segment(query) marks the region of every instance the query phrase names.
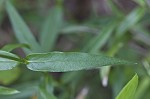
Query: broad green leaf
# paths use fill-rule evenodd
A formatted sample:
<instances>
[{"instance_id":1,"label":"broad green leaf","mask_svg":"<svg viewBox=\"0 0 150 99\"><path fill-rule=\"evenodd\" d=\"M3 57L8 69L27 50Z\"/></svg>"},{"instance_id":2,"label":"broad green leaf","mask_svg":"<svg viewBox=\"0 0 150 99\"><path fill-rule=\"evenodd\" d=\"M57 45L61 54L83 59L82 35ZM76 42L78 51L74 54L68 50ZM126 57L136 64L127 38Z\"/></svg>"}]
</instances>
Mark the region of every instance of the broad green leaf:
<instances>
[{"instance_id":1,"label":"broad green leaf","mask_svg":"<svg viewBox=\"0 0 150 99\"><path fill-rule=\"evenodd\" d=\"M7 95L16 94L20 92L14 89L9 88L1 86L0 87L0 94L3 95Z\"/></svg>"},{"instance_id":2,"label":"broad green leaf","mask_svg":"<svg viewBox=\"0 0 150 99\"><path fill-rule=\"evenodd\" d=\"M20 75L21 72L19 68L17 67L11 70L0 71L0 84L7 85L8 85L12 83L16 80L17 80L17 79Z\"/></svg>"},{"instance_id":3,"label":"broad green leaf","mask_svg":"<svg viewBox=\"0 0 150 99\"><path fill-rule=\"evenodd\" d=\"M17 65L18 63L18 61L20 61L19 57L11 53L4 51L0 51L0 70L7 70L11 69Z\"/></svg>"},{"instance_id":4,"label":"broad green leaf","mask_svg":"<svg viewBox=\"0 0 150 99\"><path fill-rule=\"evenodd\" d=\"M41 71L58 72L75 71L80 70L91 69L98 68L102 66L113 65L122 64L126 64L131 63L123 60L122 60L101 55L97 55L85 53L73 52L52 52L50 53L36 54L32 54L28 56L26 58L28 62L27 66L30 70L37 71Z\"/></svg>"},{"instance_id":5,"label":"broad green leaf","mask_svg":"<svg viewBox=\"0 0 150 99\"><path fill-rule=\"evenodd\" d=\"M121 91L117 97L115 98L118 99L134 99L135 92L138 85L138 75L136 74L125 86Z\"/></svg>"},{"instance_id":6,"label":"broad green leaf","mask_svg":"<svg viewBox=\"0 0 150 99\"><path fill-rule=\"evenodd\" d=\"M40 42L42 47L45 52L47 52L53 49L54 46L57 39L58 35L60 31L60 27L62 26L62 16L63 18L62 8L59 6L54 7L53 9L51 9L49 14L47 18L46 19L41 32L40 35Z\"/></svg>"},{"instance_id":7,"label":"broad green leaf","mask_svg":"<svg viewBox=\"0 0 150 99\"><path fill-rule=\"evenodd\" d=\"M117 37L121 37L126 31L130 29L143 17L145 10L145 9L139 7L139 8L134 9L130 14L126 16L124 20L120 23L120 25L117 30L116 33L117 31Z\"/></svg>"},{"instance_id":8,"label":"broad green leaf","mask_svg":"<svg viewBox=\"0 0 150 99\"><path fill-rule=\"evenodd\" d=\"M14 30L15 31L15 35L19 42L22 43L29 44L29 45L31 48L31 50L27 49L25 49L25 51L27 54L33 52L39 52L41 51L40 48L39 44L37 42L29 29L25 23L22 18L18 13L11 3L7 0L6 3L6 9L8 14Z\"/></svg>"},{"instance_id":9,"label":"broad green leaf","mask_svg":"<svg viewBox=\"0 0 150 99\"><path fill-rule=\"evenodd\" d=\"M9 44L5 46L0 50L3 50L9 52L17 48L24 47L30 49L30 47L26 44Z\"/></svg>"}]
</instances>

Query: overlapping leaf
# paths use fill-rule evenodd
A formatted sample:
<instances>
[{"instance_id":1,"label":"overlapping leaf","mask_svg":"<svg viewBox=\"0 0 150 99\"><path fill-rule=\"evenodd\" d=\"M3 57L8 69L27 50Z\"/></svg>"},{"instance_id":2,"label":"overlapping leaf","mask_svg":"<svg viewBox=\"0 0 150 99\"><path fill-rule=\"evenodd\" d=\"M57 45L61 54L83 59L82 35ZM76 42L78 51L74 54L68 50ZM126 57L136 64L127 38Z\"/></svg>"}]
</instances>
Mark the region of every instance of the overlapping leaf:
<instances>
[{"instance_id":1,"label":"overlapping leaf","mask_svg":"<svg viewBox=\"0 0 150 99\"><path fill-rule=\"evenodd\" d=\"M26 44L9 44L5 46L0 50L8 51L9 52L17 48L24 47L29 49L30 47Z\"/></svg>"},{"instance_id":2,"label":"overlapping leaf","mask_svg":"<svg viewBox=\"0 0 150 99\"><path fill-rule=\"evenodd\" d=\"M42 47L45 52L47 52L53 49L55 43L59 32L60 32L60 28L62 25L62 16L63 18L62 8L59 6L54 7L53 9L51 9L49 14L47 18L46 19L41 32L40 35L40 42Z\"/></svg>"},{"instance_id":3,"label":"overlapping leaf","mask_svg":"<svg viewBox=\"0 0 150 99\"><path fill-rule=\"evenodd\" d=\"M121 91L117 97L115 98L118 99L134 99L135 92L138 85L138 78L137 73L127 84Z\"/></svg>"},{"instance_id":4,"label":"overlapping leaf","mask_svg":"<svg viewBox=\"0 0 150 99\"><path fill-rule=\"evenodd\" d=\"M29 44L29 45L31 48L31 50L27 49L25 49L25 51L27 54L33 52L40 52L41 50L39 45L35 39L31 32L25 23L22 18L18 13L11 3L8 1L6 3L6 9L9 15L10 20L12 24L13 28L15 32L15 34L17 38L20 43L24 43Z\"/></svg>"},{"instance_id":5,"label":"overlapping leaf","mask_svg":"<svg viewBox=\"0 0 150 99\"><path fill-rule=\"evenodd\" d=\"M11 53L4 51L0 51L0 70L7 70L11 69L17 65L19 60L20 60L19 57ZM17 60L18 60L18 61L17 62Z\"/></svg>"}]
</instances>

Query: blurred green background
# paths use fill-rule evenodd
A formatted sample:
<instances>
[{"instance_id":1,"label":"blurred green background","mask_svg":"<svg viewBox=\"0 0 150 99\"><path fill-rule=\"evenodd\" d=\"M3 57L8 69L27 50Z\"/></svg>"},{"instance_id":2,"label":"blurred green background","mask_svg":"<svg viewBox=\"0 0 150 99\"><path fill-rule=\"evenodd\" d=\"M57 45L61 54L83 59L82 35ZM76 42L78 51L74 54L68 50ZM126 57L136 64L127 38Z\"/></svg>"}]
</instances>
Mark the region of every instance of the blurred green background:
<instances>
[{"instance_id":1,"label":"blurred green background","mask_svg":"<svg viewBox=\"0 0 150 99\"><path fill-rule=\"evenodd\" d=\"M100 68L100 70L90 70L73 72L61 73L50 73L46 75L39 72L34 72L27 69L21 66L9 71L0 71L0 85L11 87L20 90L22 93L6 96L0 96L0 99L43 99L38 93L46 92L45 89L48 90L53 91L55 96L59 99L114 99L123 87L132 77L136 72L139 76L139 84L136 93L135 99L149 99L150 95L150 0L10 0L12 4L16 9L36 38L37 41L41 42L42 48L42 52L55 51L60 51L96 53L104 54L110 56L119 58L124 59L138 63L138 65L126 65L122 66L108 67ZM0 48L7 44L20 43L13 29L12 25L10 21L9 15L6 10L4 0L0 0ZM26 53L20 48L18 48L12 52L24 57ZM47 37L42 41L41 39L43 34L41 33L45 33L48 32ZM48 76L47 80L46 82L42 75ZM14 22L18 22L15 19ZM43 83L49 83L44 85Z\"/></svg>"}]
</instances>

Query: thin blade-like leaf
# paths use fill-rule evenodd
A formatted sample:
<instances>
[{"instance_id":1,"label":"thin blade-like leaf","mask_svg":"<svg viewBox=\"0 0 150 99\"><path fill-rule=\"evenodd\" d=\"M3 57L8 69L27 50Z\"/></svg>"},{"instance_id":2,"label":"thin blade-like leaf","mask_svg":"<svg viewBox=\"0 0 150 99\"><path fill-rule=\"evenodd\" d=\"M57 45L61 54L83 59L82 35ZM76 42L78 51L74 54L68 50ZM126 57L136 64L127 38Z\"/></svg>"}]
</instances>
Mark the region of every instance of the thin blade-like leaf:
<instances>
[{"instance_id":1,"label":"thin blade-like leaf","mask_svg":"<svg viewBox=\"0 0 150 99\"><path fill-rule=\"evenodd\" d=\"M117 25L116 23L118 23L116 21L114 22L115 21L111 22L108 26L107 24L106 28L103 29L100 34L99 34L94 38L91 39L86 45L83 49L84 52L89 52L94 53L98 52L101 47L102 49L103 44L104 45L111 35L113 31Z\"/></svg>"},{"instance_id":2,"label":"thin blade-like leaf","mask_svg":"<svg viewBox=\"0 0 150 99\"><path fill-rule=\"evenodd\" d=\"M9 52L17 48L24 47L30 49L30 46L26 44L9 44L5 46L0 50L3 50Z\"/></svg>"},{"instance_id":3,"label":"thin blade-like leaf","mask_svg":"<svg viewBox=\"0 0 150 99\"><path fill-rule=\"evenodd\" d=\"M50 12L46 20L45 19L45 23L44 23L40 37L40 42L42 47L45 52L47 52L53 49L55 42L57 38L58 34L60 30L60 28L62 25L62 16L63 16L62 12L62 8L59 6L57 6L53 8Z\"/></svg>"},{"instance_id":4,"label":"thin blade-like leaf","mask_svg":"<svg viewBox=\"0 0 150 99\"><path fill-rule=\"evenodd\" d=\"M122 60L101 55L97 55L85 53L73 52L50 52L52 53L38 54L32 54L28 56L27 55L27 59L29 63L28 65L27 63L27 67L31 70L36 71L42 71L57 72L74 71L88 69L92 69L97 68L103 66L118 64L124 64L131 63L123 60Z\"/></svg>"},{"instance_id":5,"label":"thin blade-like leaf","mask_svg":"<svg viewBox=\"0 0 150 99\"><path fill-rule=\"evenodd\" d=\"M0 70L7 70L11 69L17 65L18 63L18 61L20 61L19 57L11 53L4 51L0 51Z\"/></svg>"},{"instance_id":6,"label":"thin blade-like leaf","mask_svg":"<svg viewBox=\"0 0 150 99\"><path fill-rule=\"evenodd\" d=\"M148 45L149 46L150 46L150 42L149 44L150 40L150 34L148 30L144 27L140 25L136 25L136 26L132 28L132 33L135 40L143 42L143 43Z\"/></svg>"},{"instance_id":7,"label":"thin blade-like leaf","mask_svg":"<svg viewBox=\"0 0 150 99\"><path fill-rule=\"evenodd\" d=\"M40 93L39 98L42 99L57 99L54 95L53 93L54 89L54 87L51 82L52 82L50 79L49 75L45 75L45 76L44 80L43 78L41 84L39 86L39 91Z\"/></svg>"},{"instance_id":8,"label":"thin blade-like leaf","mask_svg":"<svg viewBox=\"0 0 150 99\"><path fill-rule=\"evenodd\" d=\"M141 8L137 8L135 9L127 16L125 18L121 23L116 32L117 32L117 36L118 38L122 36L125 32L135 25L143 16L145 11L145 9Z\"/></svg>"},{"instance_id":9,"label":"thin blade-like leaf","mask_svg":"<svg viewBox=\"0 0 150 99\"><path fill-rule=\"evenodd\" d=\"M40 47L38 43L36 41L34 37L29 29L21 17L13 6L8 0L6 3L6 9L7 11L11 22L14 30L15 31L15 35L20 43L22 43L29 44L29 45L31 48L31 50L27 49L25 49L25 51L27 54L32 52L40 52Z\"/></svg>"},{"instance_id":10,"label":"thin blade-like leaf","mask_svg":"<svg viewBox=\"0 0 150 99\"><path fill-rule=\"evenodd\" d=\"M135 92L138 85L138 78L137 73L126 85L121 91L117 97L115 98L118 99L134 99Z\"/></svg>"},{"instance_id":11,"label":"thin blade-like leaf","mask_svg":"<svg viewBox=\"0 0 150 99\"><path fill-rule=\"evenodd\" d=\"M50 98L51 99L58 99L50 92L46 92L48 91L44 88L40 87L39 89L42 99L46 99Z\"/></svg>"},{"instance_id":12,"label":"thin blade-like leaf","mask_svg":"<svg viewBox=\"0 0 150 99\"><path fill-rule=\"evenodd\" d=\"M132 0L135 2L144 7L146 4L146 0Z\"/></svg>"},{"instance_id":13,"label":"thin blade-like leaf","mask_svg":"<svg viewBox=\"0 0 150 99\"><path fill-rule=\"evenodd\" d=\"M1 86L0 87L0 94L3 95L7 95L16 94L20 92L14 89L8 88Z\"/></svg>"},{"instance_id":14,"label":"thin blade-like leaf","mask_svg":"<svg viewBox=\"0 0 150 99\"><path fill-rule=\"evenodd\" d=\"M120 17L124 15L122 11L121 12L121 8L120 10L115 4L114 1L110 0L108 0L107 3L110 8L111 9L113 14L117 17L119 16ZM115 2L120 2L118 1L117 1Z\"/></svg>"},{"instance_id":15,"label":"thin blade-like leaf","mask_svg":"<svg viewBox=\"0 0 150 99\"><path fill-rule=\"evenodd\" d=\"M84 33L91 33L96 34L100 31L98 29L89 27L88 26L84 26L80 25L82 26L78 25L72 25L74 26L69 26L62 29L61 32L62 34L66 34L79 33L83 32Z\"/></svg>"}]
</instances>

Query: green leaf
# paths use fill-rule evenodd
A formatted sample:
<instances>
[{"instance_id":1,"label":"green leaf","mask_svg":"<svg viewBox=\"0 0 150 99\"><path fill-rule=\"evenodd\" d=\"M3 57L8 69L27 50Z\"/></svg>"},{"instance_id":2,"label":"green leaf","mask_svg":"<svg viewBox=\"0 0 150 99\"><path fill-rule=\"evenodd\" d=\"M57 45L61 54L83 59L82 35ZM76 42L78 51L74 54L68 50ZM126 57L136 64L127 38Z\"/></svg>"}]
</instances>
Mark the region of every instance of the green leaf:
<instances>
[{"instance_id":1,"label":"green leaf","mask_svg":"<svg viewBox=\"0 0 150 99\"><path fill-rule=\"evenodd\" d=\"M79 33L83 32L86 33L91 33L96 34L100 31L98 29L89 27L87 26L78 25L74 25L72 26L68 26L62 29L61 32L62 34L66 34Z\"/></svg>"},{"instance_id":2,"label":"green leaf","mask_svg":"<svg viewBox=\"0 0 150 99\"><path fill-rule=\"evenodd\" d=\"M126 64L131 63L123 60L122 60L101 55L97 55L85 53L73 52L52 52L50 53L36 54L32 54L28 56L26 58L29 64L27 64L27 66L30 70L37 71L41 71L58 72L75 71L79 70L90 69L98 68L102 66L113 65L122 64Z\"/></svg>"},{"instance_id":3,"label":"green leaf","mask_svg":"<svg viewBox=\"0 0 150 99\"><path fill-rule=\"evenodd\" d=\"M121 8L120 10L117 5L116 6L114 2L120 3L118 2L120 1L116 1L108 0L107 3L107 4L110 8L112 10L112 14L114 14L116 18L117 17L122 17L124 15L122 11L121 12Z\"/></svg>"},{"instance_id":4,"label":"green leaf","mask_svg":"<svg viewBox=\"0 0 150 99\"><path fill-rule=\"evenodd\" d=\"M38 43L37 42L29 29L21 17L11 3L7 0L6 5L6 9L7 11L11 22L14 30L15 31L15 35L19 42L22 43L29 44L29 45L31 48L31 50L27 49L25 49L25 51L27 54L32 52L40 52L40 47Z\"/></svg>"},{"instance_id":5,"label":"green leaf","mask_svg":"<svg viewBox=\"0 0 150 99\"><path fill-rule=\"evenodd\" d=\"M42 87L39 88L39 89L41 97L41 99L57 99L52 93L47 91L46 88Z\"/></svg>"},{"instance_id":6,"label":"green leaf","mask_svg":"<svg viewBox=\"0 0 150 99\"><path fill-rule=\"evenodd\" d=\"M7 95L16 94L20 92L14 89L8 88L1 86L0 87L0 94L3 95Z\"/></svg>"},{"instance_id":7,"label":"green leaf","mask_svg":"<svg viewBox=\"0 0 150 99\"><path fill-rule=\"evenodd\" d=\"M146 1L145 3L146 0L132 0L135 2L144 7L146 5Z\"/></svg>"},{"instance_id":8,"label":"green leaf","mask_svg":"<svg viewBox=\"0 0 150 99\"><path fill-rule=\"evenodd\" d=\"M126 85L121 91L117 97L115 98L118 99L134 99L135 92L138 85L138 76L136 73L135 75Z\"/></svg>"},{"instance_id":9,"label":"green leaf","mask_svg":"<svg viewBox=\"0 0 150 99\"><path fill-rule=\"evenodd\" d=\"M14 87L22 93L10 95L0 95L0 98L3 99L31 99L28 97L33 97L31 96L36 95L34 94L38 92L38 83L39 85L38 81L34 82L26 82L22 84L16 84L18 85Z\"/></svg>"},{"instance_id":10,"label":"green leaf","mask_svg":"<svg viewBox=\"0 0 150 99\"><path fill-rule=\"evenodd\" d=\"M139 7L139 8L134 9L130 14L126 16L124 20L120 23L120 25L117 30L116 33L117 31L117 36L118 38L122 36L126 31L130 29L143 17L145 10L145 9Z\"/></svg>"},{"instance_id":11,"label":"green leaf","mask_svg":"<svg viewBox=\"0 0 150 99\"><path fill-rule=\"evenodd\" d=\"M107 67L102 67L100 70L100 75L102 79L102 84L103 86L107 86L109 73L111 68L110 66L105 66ZM118 43L114 43L114 45L107 51L107 55L113 57L119 50L123 45L122 42L116 42Z\"/></svg>"},{"instance_id":12,"label":"green leaf","mask_svg":"<svg viewBox=\"0 0 150 99\"><path fill-rule=\"evenodd\" d=\"M132 28L132 33L135 40L139 42L139 41L144 43L145 45L146 43L149 47L150 45L149 41L150 43L150 35L148 30L140 24L137 25Z\"/></svg>"},{"instance_id":13,"label":"green leaf","mask_svg":"<svg viewBox=\"0 0 150 99\"><path fill-rule=\"evenodd\" d=\"M101 33L100 33L95 37L90 40L83 49L84 52L88 52L95 53L99 51L99 50L108 40L116 26L117 26L116 21L113 20L113 21L102 30Z\"/></svg>"},{"instance_id":14,"label":"green leaf","mask_svg":"<svg viewBox=\"0 0 150 99\"><path fill-rule=\"evenodd\" d=\"M60 33L60 28L62 25L62 16L63 18L62 8L59 6L57 6L52 9L51 10L47 18L46 19L41 32L40 35L41 33L40 38L40 42L42 47L45 52L47 52L53 49L54 46L58 36L59 31Z\"/></svg>"},{"instance_id":15,"label":"green leaf","mask_svg":"<svg viewBox=\"0 0 150 99\"><path fill-rule=\"evenodd\" d=\"M142 77L142 78L137 89L135 99L142 99L145 94L149 89L150 85L150 77L149 76L147 77Z\"/></svg>"},{"instance_id":16,"label":"green leaf","mask_svg":"<svg viewBox=\"0 0 150 99\"><path fill-rule=\"evenodd\" d=\"M39 95L40 99L57 99L54 95L53 93L54 89L54 85L53 87L52 82L53 82L48 74L46 74L42 80L43 80L39 86L40 96Z\"/></svg>"},{"instance_id":17,"label":"green leaf","mask_svg":"<svg viewBox=\"0 0 150 99\"><path fill-rule=\"evenodd\" d=\"M9 52L17 48L24 47L30 49L29 45L25 44L9 44L5 46L0 50L3 50Z\"/></svg>"},{"instance_id":18,"label":"green leaf","mask_svg":"<svg viewBox=\"0 0 150 99\"><path fill-rule=\"evenodd\" d=\"M19 57L11 53L4 51L0 51L0 70L7 70L11 69L16 66L19 62L17 61L21 61Z\"/></svg>"},{"instance_id":19,"label":"green leaf","mask_svg":"<svg viewBox=\"0 0 150 99\"><path fill-rule=\"evenodd\" d=\"M16 79L20 76L21 70L20 72L20 68L17 67L11 70L0 71L0 84L7 85L11 84L12 83L16 80L18 80Z\"/></svg>"}]
</instances>

